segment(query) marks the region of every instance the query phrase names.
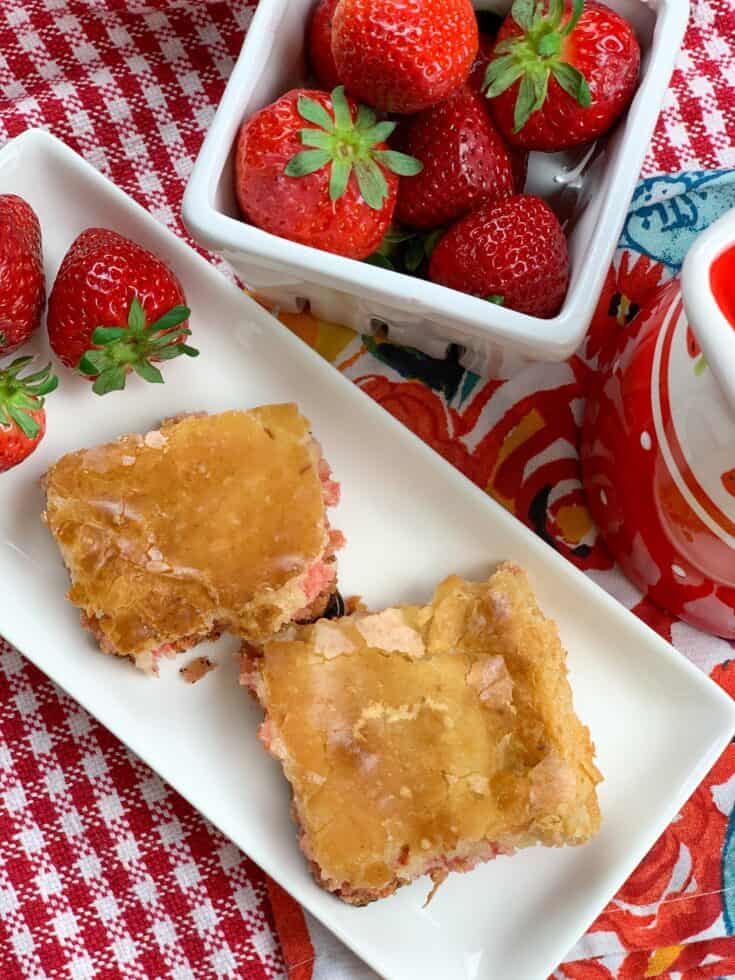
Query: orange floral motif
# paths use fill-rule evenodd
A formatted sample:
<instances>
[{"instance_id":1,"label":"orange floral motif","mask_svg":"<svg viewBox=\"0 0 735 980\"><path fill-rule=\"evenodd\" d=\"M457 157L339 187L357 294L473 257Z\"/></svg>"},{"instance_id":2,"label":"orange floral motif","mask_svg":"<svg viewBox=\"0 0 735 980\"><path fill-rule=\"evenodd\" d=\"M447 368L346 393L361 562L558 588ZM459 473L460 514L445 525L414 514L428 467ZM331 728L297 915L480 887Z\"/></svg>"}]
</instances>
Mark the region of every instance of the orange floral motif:
<instances>
[{"instance_id":1,"label":"orange floral motif","mask_svg":"<svg viewBox=\"0 0 735 980\"><path fill-rule=\"evenodd\" d=\"M462 439L474 430L483 408L492 396L502 389L504 382L488 381L460 411L448 405L440 395L419 381L392 381L382 375L370 374L357 378L357 384L379 404L572 561L584 568L610 568L612 562L593 524L583 492L577 447L579 430L572 404L582 398L582 385L588 370L575 358L575 375L569 383L519 398L471 451Z\"/></svg>"},{"instance_id":2,"label":"orange floral motif","mask_svg":"<svg viewBox=\"0 0 735 980\"><path fill-rule=\"evenodd\" d=\"M357 382L361 389L451 463L467 475L471 477L472 457L459 440L452 422L458 420L458 416L449 411L440 397L420 382L414 381L393 382L379 374L360 377Z\"/></svg>"},{"instance_id":3,"label":"orange floral motif","mask_svg":"<svg viewBox=\"0 0 735 980\"><path fill-rule=\"evenodd\" d=\"M654 949L675 945L684 937L697 935L715 923L722 912L722 876L721 857L728 819L718 807L713 796L713 787L722 785L735 775L735 745L731 744L673 822L667 829L593 926L592 931L615 932L625 948Z\"/></svg>"},{"instance_id":4,"label":"orange floral motif","mask_svg":"<svg viewBox=\"0 0 735 980\"><path fill-rule=\"evenodd\" d=\"M563 964L555 976L571 980L722 980L735 975L735 938L725 938L649 950L640 950L629 953L622 958L610 957L607 962L598 960L584 960Z\"/></svg>"}]
</instances>

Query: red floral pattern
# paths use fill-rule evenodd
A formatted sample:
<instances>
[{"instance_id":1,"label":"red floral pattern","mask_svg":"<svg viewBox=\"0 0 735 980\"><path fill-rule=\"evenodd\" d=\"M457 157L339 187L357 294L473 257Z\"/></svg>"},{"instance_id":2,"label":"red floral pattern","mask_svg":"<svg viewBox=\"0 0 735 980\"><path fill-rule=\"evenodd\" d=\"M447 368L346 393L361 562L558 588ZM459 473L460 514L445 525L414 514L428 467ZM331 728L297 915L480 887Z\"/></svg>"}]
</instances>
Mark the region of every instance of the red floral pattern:
<instances>
[{"instance_id":1,"label":"red floral pattern","mask_svg":"<svg viewBox=\"0 0 735 980\"><path fill-rule=\"evenodd\" d=\"M607 350L615 347L620 331L626 329L659 285L671 276L671 272L662 264L642 255L628 251L621 251L616 257L608 272L603 289L592 320L585 344L585 357L590 361L597 359L598 364L603 364Z\"/></svg>"},{"instance_id":2,"label":"red floral pattern","mask_svg":"<svg viewBox=\"0 0 735 980\"><path fill-rule=\"evenodd\" d=\"M695 936L711 926L722 913L722 901L719 892L722 886L721 857L728 820L713 801L712 787L724 784L735 775L735 746L731 746L723 755L676 819L659 839L641 864L592 927L592 931L616 932L624 947L649 949L677 944L683 936Z\"/></svg>"}]
</instances>

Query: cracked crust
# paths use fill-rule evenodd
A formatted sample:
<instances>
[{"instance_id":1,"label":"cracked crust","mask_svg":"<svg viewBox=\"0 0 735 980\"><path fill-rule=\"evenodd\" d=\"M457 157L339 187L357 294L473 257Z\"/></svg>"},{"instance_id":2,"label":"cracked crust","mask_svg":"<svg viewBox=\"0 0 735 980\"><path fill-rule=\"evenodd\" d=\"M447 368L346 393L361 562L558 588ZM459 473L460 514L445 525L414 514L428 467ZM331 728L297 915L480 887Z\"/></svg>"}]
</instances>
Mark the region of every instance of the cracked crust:
<instances>
[{"instance_id":1,"label":"cracked crust","mask_svg":"<svg viewBox=\"0 0 735 980\"><path fill-rule=\"evenodd\" d=\"M261 657L244 650L243 678L267 711L260 738L282 763L294 794L294 812L301 831L301 844L319 884L348 902L360 905L384 896L421 875L429 873L437 884L452 870L468 870L481 861L538 843L551 846L583 844L598 831L600 818L595 785L600 781L589 733L574 713L564 654L555 625L539 611L524 571L506 563L485 583L468 583L455 576L440 584L430 605L402 607L377 614L360 613L295 629L265 645Z\"/></svg>"},{"instance_id":2,"label":"cracked crust","mask_svg":"<svg viewBox=\"0 0 735 980\"><path fill-rule=\"evenodd\" d=\"M300 621L322 612L336 584L333 550L341 545L341 536L330 529L326 508L336 503L339 491L304 418L293 404L265 406L248 412L232 411L212 416L196 414L171 418L146 435L128 434L107 445L68 454L51 467L46 477L46 521L72 578L69 596L103 651L133 658L142 669L155 672L157 661L227 630L260 642L294 619Z\"/></svg>"}]
</instances>

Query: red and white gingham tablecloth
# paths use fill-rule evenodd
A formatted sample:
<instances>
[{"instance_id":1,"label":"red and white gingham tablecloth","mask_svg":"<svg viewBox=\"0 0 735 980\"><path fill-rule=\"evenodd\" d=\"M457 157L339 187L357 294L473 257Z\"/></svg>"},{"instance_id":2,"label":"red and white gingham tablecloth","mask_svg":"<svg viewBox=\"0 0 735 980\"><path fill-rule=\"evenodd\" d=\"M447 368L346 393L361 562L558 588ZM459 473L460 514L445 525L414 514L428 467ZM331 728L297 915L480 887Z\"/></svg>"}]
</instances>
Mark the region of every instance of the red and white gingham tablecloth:
<instances>
[{"instance_id":1,"label":"red and white gingham tablecloth","mask_svg":"<svg viewBox=\"0 0 735 980\"><path fill-rule=\"evenodd\" d=\"M366 978L373 975L127 749L0 639L0 979L166 978L204 980L221 977L327 980ZM185 238L179 214L183 189L252 15L253 7L237 0L0 0L0 145L31 126L49 129ZM733 745L685 812L686 859L701 878L696 906L688 898L693 871L682 866L683 833L674 827L653 851L621 900L555 975L582 980L655 977L682 980L735 976L735 937L700 887L715 876L724 830L716 805L723 786L733 790ZM646 174L686 169L735 167L735 0L694 0L690 25L645 168ZM678 646L700 662L727 666L718 642L689 631ZM363 386L379 400L388 382L377 369ZM451 458L454 448L450 431L439 448ZM660 617L641 606L635 610L660 627ZM630 918L614 920L614 913L630 909ZM602 939L615 933L614 947Z\"/></svg>"}]
</instances>

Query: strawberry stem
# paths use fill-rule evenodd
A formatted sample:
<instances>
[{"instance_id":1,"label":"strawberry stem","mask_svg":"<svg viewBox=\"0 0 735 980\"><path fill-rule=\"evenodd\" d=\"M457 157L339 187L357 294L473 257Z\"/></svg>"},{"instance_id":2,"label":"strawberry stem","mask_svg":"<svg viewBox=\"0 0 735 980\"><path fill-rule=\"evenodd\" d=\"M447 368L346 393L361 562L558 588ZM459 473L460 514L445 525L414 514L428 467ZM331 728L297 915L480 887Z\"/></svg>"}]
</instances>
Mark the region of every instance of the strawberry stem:
<instances>
[{"instance_id":1,"label":"strawberry stem","mask_svg":"<svg viewBox=\"0 0 735 980\"><path fill-rule=\"evenodd\" d=\"M389 195L389 189L384 174L384 169L402 176L414 176L423 170L422 164L413 157L392 150L374 149L392 134L397 124L387 121L377 122L373 110L363 105L358 106L357 116L354 120L343 86L337 86L330 95L334 119L324 106L307 96L301 96L297 102L300 117L320 128L315 129L307 128L299 131L299 136L306 149L293 156L285 168L286 176L302 178L330 166L329 194L332 202L339 200L345 193L351 176L354 171L361 194L366 204L374 210L381 210Z\"/></svg>"},{"instance_id":2,"label":"strawberry stem","mask_svg":"<svg viewBox=\"0 0 735 980\"><path fill-rule=\"evenodd\" d=\"M127 327L96 327L91 339L96 346L85 352L79 361L78 368L85 375L95 378L93 390L96 394L103 395L111 391L124 389L128 373L132 370L145 381L152 383L165 383L162 374L150 361L169 360L182 355L195 358L200 352L185 344L182 339L192 334L190 329L179 327L190 315L190 310L184 305L176 305L150 326L147 326L145 313L137 296L132 299L129 311Z\"/></svg>"},{"instance_id":3,"label":"strawberry stem","mask_svg":"<svg viewBox=\"0 0 735 980\"><path fill-rule=\"evenodd\" d=\"M36 439L41 427L31 414L43 408L45 396L58 388L58 378L52 374L50 364L36 373L20 377L20 373L33 359L30 355L15 360L0 373L0 427L17 426L28 439Z\"/></svg>"},{"instance_id":4,"label":"strawberry stem","mask_svg":"<svg viewBox=\"0 0 735 980\"><path fill-rule=\"evenodd\" d=\"M514 132L520 132L532 114L542 108L546 99L549 79L553 76L560 87L584 108L588 108L593 101L586 78L580 71L561 57L565 39L571 35L584 11L584 0L573 0L570 14L565 21L565 0L549 0L546 12L544 3L535 4L533 0L515 0L511 12L512 17L524 33L519 37L508 38L496 45L494 57L488 66L484 85L487 98L496 98L520 79L514 114Z\"/></svg>"}]
</instances>

